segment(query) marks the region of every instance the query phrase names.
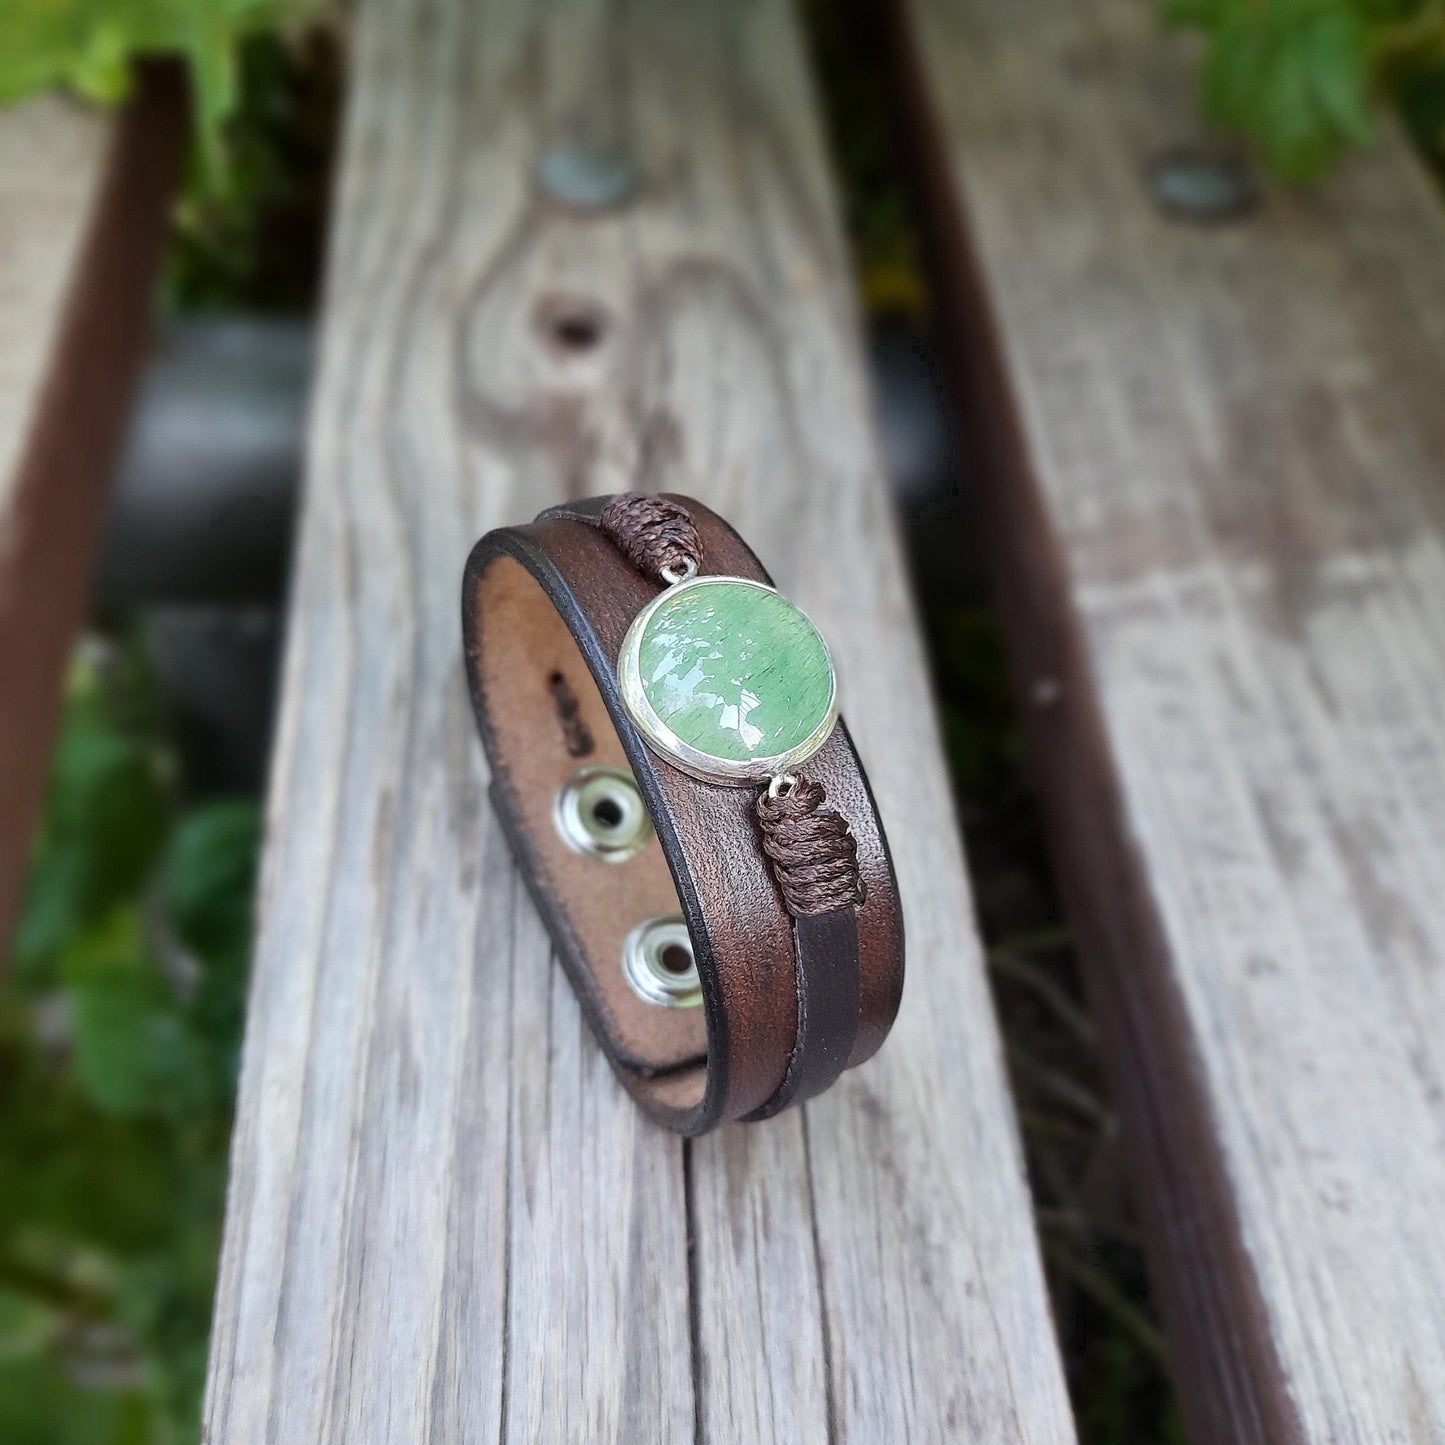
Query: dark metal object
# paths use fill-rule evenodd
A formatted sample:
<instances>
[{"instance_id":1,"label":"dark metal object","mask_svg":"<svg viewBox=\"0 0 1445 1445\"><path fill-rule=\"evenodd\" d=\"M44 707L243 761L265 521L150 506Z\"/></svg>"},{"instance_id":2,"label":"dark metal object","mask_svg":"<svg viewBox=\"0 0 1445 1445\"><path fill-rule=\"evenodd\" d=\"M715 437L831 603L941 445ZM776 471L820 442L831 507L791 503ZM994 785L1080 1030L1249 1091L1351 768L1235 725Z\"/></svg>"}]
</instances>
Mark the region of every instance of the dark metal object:
<instances>
[{"instance_id":1,"label":"dark metal object","mask_svg":"<svg viewBox=\"0 0 1445 1445\"><path fill-rule=\"evenodd\" d=\"M567 144L555 147L544 154L537 166L536 177L539 188L551 199L569 207L581 210L598 210L619 206L631 198L637 186L636 169L630 159L621 152Z\"/></svg>"},{"instance_id":2,"label":"dark metal object","mask_svg":"<svg viewBox=\"0 0 1445 1445\"><path fill-rule=\"evenodd\" d=\"M299 482L313 347L311 322L243 317L171 322L162 327L134 409L124 453L116 474L94 590L97 607L110 612L161 601L279 603L284 590L290 535ZM880 435L888 471L903 504L935 494L956 470L957 457L940 388L937 359L916 327L886 318L870 326L869 346Z\"/></svg>"},{"instance_id":3,"label":"dark metal object","mask_svg":"<svg viewBox=\"0 0 1445 1445\"><path fill-rule=\"evenodd\" d=\"M940 357L928 335L916 322L902 315L886 315L870 320L866 339L874 410L885 470L900 506L910 518L915 509L936 503L941 496L956 495L961 468L958 442L947 398Z\"/></svg>"},{"instance_id":4,"label":"dark metal object","mask_svg":"<svg viewBox=\"0 0 1445 1445\"><path fill-rule=\"evenodd\" d=\"M161 602L278 604L283 594L299 471L312 357L311 325L299 321L246 318L190 321L163 325L143 382L116 477L94 587L95 604L103 611L120 611Z\"/></svg>"},{"instance_id":5,"label":"dark metal object","mask_svg":"<svg viewBox=\"0 0 1445 1445\"><path fill-rule=\"evenodd\" d=\"M199 791L257 791L263 783L276 688L285 582L300 467L312 351L310 326L306 322L244 318L164 324L141 386L115 482L93 590L93 606L102 616L135 619L145 630L159 686L176 725L189 786Z\"/></svg>"},{"instance_id":6,"label":"dark metal object","mask_svg":"<svg viewBox=\"0 0 1445 1445\"><path fill-rule=\"evenodd\" d=\"M183 773L188 791L196 793L258 793L264 785L278 685L278 671L283 625L278 607L192 604L177 607L157 606L140 611L149 655L184 760Z\"/></svg>"},{"instance_id":7,"label":"dark metal object","mask_svg":"<svg viewBox=\"0 0 1445 1445\"><path fill-rule=\"evenodd\" d=\"M1149 171L1150 189L1159 208L1168 215L1197 222L1221 222L1243 218L1256 209L1259 199L1256 185L1242 162L1230 155L1197 148L1180 148L1165 153L1155 160Z\"/></svg>"}]
</instances>

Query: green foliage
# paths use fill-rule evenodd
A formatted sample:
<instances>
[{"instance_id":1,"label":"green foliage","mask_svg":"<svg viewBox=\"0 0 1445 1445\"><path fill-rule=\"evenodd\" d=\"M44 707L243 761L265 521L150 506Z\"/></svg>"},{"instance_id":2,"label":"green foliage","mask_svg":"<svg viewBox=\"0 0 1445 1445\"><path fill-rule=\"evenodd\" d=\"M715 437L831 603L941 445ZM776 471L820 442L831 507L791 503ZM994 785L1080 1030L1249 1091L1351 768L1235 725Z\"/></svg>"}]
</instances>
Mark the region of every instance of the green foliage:
<instances>
[{"instance_id":1,"label":"green foliage","mask_svg":"<svg viewBox=\"0 0 1445 1445\"><path fill-rule=\"evenodd\" d=\"M38 857L17 935L14 961L24 981L34 985L54 983L60 955L77 919L102 919L119 900L133 895L151 868L167 827L168 759L155 740L157 728L139 659L122 653L112 658L93 652L76 662L65 721L56 749L47 806L38 837Z\"/></svg>"},{"instance_id":2,"label":"green foliage","mask_svg":"<svg viewBox=\"0 0 1445 1445\"><path fill-rule=\"evenodd\" d=\"M42 1445L166 1445L195 1439L223 1196L259 833L257 809L250 801L184 805L139 655L89 649L76 665L11 968L0 986L0 1301L0 1439Z\"/></svg>"},{"instance_id":3,"label":"green foliage","mask_svg":"<svg viewBox=\"0 0 1445 1445\"><path fill-rule=\"evenodd\" d=\"M116 103L129 92L133 59L173 54L183 57L191 75L201 139L212 161L219 157L221 123L233 112L237 92L235 58L237 43L246 34L274 26L314 6L306 0L6 0L0 8L0 103L63 85L96 102Z\"/></svg>"},{"instance_id":4,"label":"green foliage","mask_svg":"<svg viewBox=\"0 0 1445 1445\"><path fill-rule=\"evenodd\" d=\"M1321 175L1349 148L1367 141L1374 131L1374 105L1383 99L1407 106L1420 92L1445 98L1445 0L1162 0L1167 19L1202 31L1207 41L1202 83L1206 106L1221 123L1251 136L1276 172L1287 180L1308 181ZM1445 138L1438 132L1419 137L1428 149L1438 149Z\"/></svg>"},{"instance_id":5,"label":"green foliage","mask_svg":"<svg viewBox=\"0 0 1445 1445\"><path fill-rule=\"evenodd\" d=\"M220 130L225 166L217 169L197 157L174 215L172 244L163 289L163 303L169 310L238 309L300 313L313 307L318 289L329 186L327 182L342 80L342 58L333 28L313 25L291 36L265 33L249 36L236 54L237 95L234 109Z\"/></svg>"},{"instance_id":6,"label":"green foliage","mask_svg":"<svg viewBox=\"0 0 1445 1445\"><path fill-rule=\"evenodd\" d=\"M189 67L200 139L176 211L163 299L168 310L233 308L302 311L315 301L342 65L337 26L324 23L327 0L0 0L0 105L58 85L101 103L115 103L130 93L135 59L179 54Z\"/></svg>"}]
</instances>

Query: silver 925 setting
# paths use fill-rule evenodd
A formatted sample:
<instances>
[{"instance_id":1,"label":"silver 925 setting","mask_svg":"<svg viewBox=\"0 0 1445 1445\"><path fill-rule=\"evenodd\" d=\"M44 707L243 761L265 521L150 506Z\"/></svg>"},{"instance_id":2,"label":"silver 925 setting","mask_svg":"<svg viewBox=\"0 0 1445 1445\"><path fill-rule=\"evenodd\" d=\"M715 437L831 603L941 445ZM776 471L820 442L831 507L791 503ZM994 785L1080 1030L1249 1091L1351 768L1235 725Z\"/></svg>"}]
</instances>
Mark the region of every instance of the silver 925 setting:
<instances>
[{"instance_id":1,"label":"silver 925 setting","mask_svg":"<svg viewBox=\"0 0 1445 1445\"><path fill-rule=\"evenodd\" d=\"M649 747L681 770L703 780L741 786L762 782L789 771L814 754L830 737L838 717L837 676L828 646L808 616L768 585L739 576L681 576L638 612L624 639L618 659L619 693L628 716Z\"/></svg>"}]
</instances>

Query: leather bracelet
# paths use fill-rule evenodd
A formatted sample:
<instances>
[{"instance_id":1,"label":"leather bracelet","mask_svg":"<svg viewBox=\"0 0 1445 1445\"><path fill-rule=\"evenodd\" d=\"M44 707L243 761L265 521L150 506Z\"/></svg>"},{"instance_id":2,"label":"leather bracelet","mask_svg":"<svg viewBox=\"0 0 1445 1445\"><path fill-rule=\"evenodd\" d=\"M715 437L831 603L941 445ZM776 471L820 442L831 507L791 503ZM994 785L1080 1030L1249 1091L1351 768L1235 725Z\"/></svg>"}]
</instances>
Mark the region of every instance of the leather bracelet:
<instances>
[{"instance_id":1,"label":"leather bracelet","mask_svg":"<svg viewBox=\"0 0 1445 1445\"><path fill-rule=\"evenodd\" d=\"M469 688L491 771L491 795L506 836L590 1025L622 1082L654 1119L682 1134L697 1135L726 1120L764 1118L815 1095L878 1050L896 1015L903 982L903 919L887 844L863 768L836 710L836 680L825 644L805 616L778 595L756 557L722 519L692 499L631 494L554 507L529 524L490 531L471 550L463 581L462 618Z\"/></svg>"}]
</instances>

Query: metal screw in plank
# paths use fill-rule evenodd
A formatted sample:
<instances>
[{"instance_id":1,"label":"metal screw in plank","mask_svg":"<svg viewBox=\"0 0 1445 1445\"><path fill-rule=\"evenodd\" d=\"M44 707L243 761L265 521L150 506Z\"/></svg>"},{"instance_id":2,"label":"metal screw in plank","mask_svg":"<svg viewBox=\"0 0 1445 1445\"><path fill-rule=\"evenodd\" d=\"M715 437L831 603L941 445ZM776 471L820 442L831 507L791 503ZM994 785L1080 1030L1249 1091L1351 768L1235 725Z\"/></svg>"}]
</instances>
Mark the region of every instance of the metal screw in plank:
<instances>
[{"instance_id":1,"label":"metal screw in plank","mask_svg":"<svg viewBox=\"0 0 1445 1445\"><path fill-rule=\"evenodd\" d=\"M629 200L636 188L636 170L630 159L620 152L563 144L552 149L543 155L537 166L536 177L540 189L553 200L572 208L582 210L599 210L618 206Z\"/></svg>"},{"instance_id":2,"label":"metal screw in plank","mask_svg":"<svg viewBox=\"0 0 1445 1445\"><path fill-rule=\"evenodd\" d=\"M1222 222L1242 218L1257 208L1259 196L1247 169L1234 157L1201 149L1177 149L1164 154L1155 160L1149 171L1149 188L1160 209L1168 215L1196 222Z\"/></svg>"}]
</instances>

